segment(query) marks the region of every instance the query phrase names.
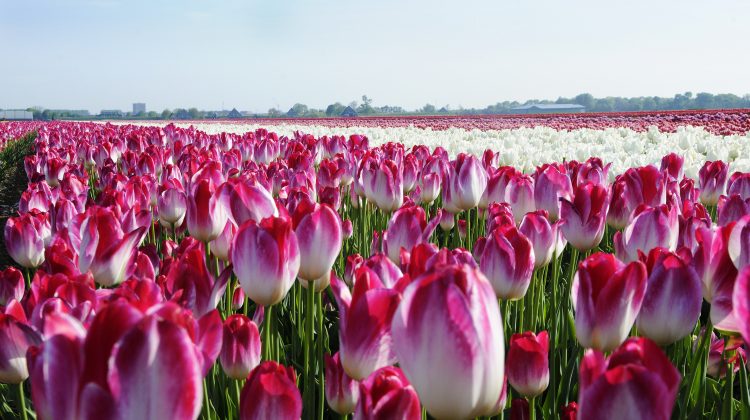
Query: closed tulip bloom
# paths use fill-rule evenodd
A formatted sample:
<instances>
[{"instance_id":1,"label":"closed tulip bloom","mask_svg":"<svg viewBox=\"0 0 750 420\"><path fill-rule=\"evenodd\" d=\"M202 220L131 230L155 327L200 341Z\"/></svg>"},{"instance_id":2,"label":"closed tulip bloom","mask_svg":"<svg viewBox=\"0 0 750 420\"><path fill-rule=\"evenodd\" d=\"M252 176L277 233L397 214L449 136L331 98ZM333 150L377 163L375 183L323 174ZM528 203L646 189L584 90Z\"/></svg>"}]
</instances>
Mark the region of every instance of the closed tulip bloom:
<instances>
[{"instance_id":1,"label":"closed tulip bloom","mask_svg":"<svg viewBox=\"0 0 750 420\"><path fill-rule=\"evenodd\" d=\"M662 248L656 248L650 252L646 261L649 274L647 282L646 293L637 320L638 333L651 339L659 345L664 346L671 344L683 338L691 333L700 315L702 301L701 282L690 261L675 253L669 252Z\"/></svg>"},{"instance_id":2,"label":"closed tulip bloom","mask_svg":"<svg viewBox=\"0 0 750 420\"><path fill-rule=\"evenodd\" d=\"M573 305L575 310L575 330L578 340L583 347L596 349L602 351L611 351L623 342L628 335L642 304L646 289L647 273L645 265L638 261L625 264L616 259L613 255L604 253L595 253L580 264L571 288Z\"/></svg>"},{"instance_id":3,"label":"closed tulip bloom","mask_svg":"<svg viewBox=\"0 0 750 420\"><path fill-rule=\"evenodd\" d=\"M278 303L282 300L294 283L300 267L300 254L297 238L292 230L292 223L288 218L272 218L263 219L259 224L252 220L247 221L237 232L232 247L232 253L233 269L243 290L248 297L259 305L268 306Z\"/></svg>"},{"instance_id":4,"label":"closed tulip bloom","mask_svg":"<svg viewBox=\"0 0 750 420\"><path fill-rule=\"evenodd\" d=\"M529 331L522 334L513 334L510 340L507 359L507 377L512 387L522 395L529 397L539 396L547 388L549 381L549 363L548 359L549 347L549 339L547 331L543 331L538 334Z\"/></svg>"},{"instance_id":5,"label":"closed tulip bloom","mask_svg":"<svg viewBox=\"0 0 750 420\"><path fill-rule=\"evenodd\" d=\"M45 242L49 237L51 233L51 226L47 214L34 210L20 216L8 218L4 228L5 245L9 255L21 266L27 268L36 268L44 262L44 256Z\"/></svg>"},{"instance_id":6,"label":"closed tulip bloom","mask_svg":"<svg viewBox=\"0 0 750 420\"><path fill-rule=\"evenodd\" d=\"M672 251L676 251L679 233L679 220L676 208L669 209L666 205L652 208L641 207L636 213L634 218L622 232L617 232L613 238L616 256L624 262L637 261L640 252L646 254L656 247L661 247Z\"/></svg>"},{"instance_id":7,"label":"closed tulip bloom","mask_svg":"<svg viewBox=\"0 0 750 420\"><path fill-rule=\"evenodd\" d=\"M418 185L420 192L421 203L430 204L440 195L442 180L439 173L425 173L418 177Z\"/></svg>"},{"instance_id":8,"label":"closed tulip bloom","mask_svg":"<svg viewBox=\"0 0 750 420\"><path fill-rule=\"evenodd\" d=\"M363 380L376 370L397 362L392 347L391 322L401 297L396 290L385 288L376 274L371 276L369 267L358 268L352 293L335 275L331 275L331 285L340 313L339 327L340 357L343 368L350 377L357 380Z\"/></svg>"},{"instance_id":9,"label":"closed tulip bloom","mask_svg":"<svg viewBox=\"0 0 750 420\"><path fill-rule=\"evenodd\" d=\"M495 228L489 235L479 258L479 266L490 282L498 298L509 300L516 300L522 298L529 287L534 268L535 256L532 243L514 226Z\"/></svg>"},{"instance_id":10,"label":"closed tulip bloom","mask_svg":"<svg viewBox=\"0 0 750 420\"><path fill-rule=\"evenodd\" d=\"M742 217L734 226L734 227L731 231L728 244L728 251L733 264L739 271L750 264L750 215Z\"/></svg>"},{"instance_id":11,"label":"closed tulip bloom","mask_svg":"<svg viewBox=\"0 0 750 420\"><path fill-rule=\"evenodd\" d=\"M534 267L539 268L548 264L551 260L556 250L557 244L560 238L559 223L550 223L545 210L538 210L526 214L523 218L519 227L519 231L531 241L534 249Z\"/></svg>"},{"instance_id":12,"label":"closed tulip bloom","mask_svg":"<svg viewBox=\"0 0 750 420\"><path fill-rule=\"evenodd\" d=\"M186 214L187 208L187 198L184 191L175 186L170 186L160 193L157 200L158 215L161 222L167 226L180 226L182 223Z\"/></svg>"},{"instance_id":13,"label":"closed tulip bloom","mask_svg":"<svg viewBox=\"0 0 750 420\"><path fill-rule=\"evenodd\" d=\"M237 231L237 227L231 220L227 220L226 225L221 234L210 243L210 251L215 257L222 261L230 261L231 246L235 235Z\"/></svg>"},{"instance_id":14,"label":"closed tulip bloom","mask_svg":"<svg viewBox=\"0 0 750 420\"><path fill-rule=\"evenodd\" d=\"M26 354L29 347L41 345L42 337L31 327L11 316L0 313L0 383L11 384L18 384L24 381L29 375L26 359Z\"/></svg>"},{"instance_id":15,"label":"closed tulip bloom","mask_svg":"<svg viewBox=\"0 0 750 420\"><path fill-rule=\"evenodd\" d=\"M723 195L719 199L717 211L717 224L722 226L739 220L750 213L750 198L744 199L738 194L734 194L728 197Z\"/></svg>"},{"instance_id":16,"label":"closed tulip bloom","mask_svg":"<svg viewBox=\"0 0 750 420\"><path fill-rule=\"evenodd\" d=\"M480 271L466 265L452 264L438 264L406 286L392 324L393 344L400 366L415 388L428 412L436 418L466 418L492 414L503 388L504 374L504 343L502 321L496 297L491 285Z\"/></svg>"},{"instance_id":17,"label":"closed tulip bloom","mask_svg":"<svg viewBox=\"0 0 750 420\"><path fill-rule=\"evenodd\" d=\"M554 222L559 218L560 210L560 200L572 200L573 192L571 181L566 172L562 171L555 165L548 165L537 174L534 184L534 197L536 209L547 210L550 220Z\"/></svg>"},{"instance_id":18,"label":"closed tulip bloom","mask_svg":"<svg viewBox=\"0 0 750 420\"><path fill-rule=\"evenodd\" d=\"M233 379L242 380L246 379L250 372L260 363L261 353L261 344L259 332L257 325L244 315L236 314L228 317L224 322L223 326L222 345L219 357L222 369L227 376Z\"/></svg>"},{"instance_id":19,"label":"closed tulip bloom","mask_svg":"<svg viewBox=\"0 0 750 420\"><path fill-rule=\"evenodd\" d=\"M739 274L736 281L733 292L733 308L734 316L738 321L738 329L746 343L750 343L750 268L744 268Z\"/></svg>"},{"instance_id":20,"label":"closed tulip bloom","mask_svg":"<svg viewBox=\"0 0 750 420\"><path fill-rule=\"evenodd\" d=\"M240 398L239 418L243 420L250 419L300 419L302 412L302 399L296 384L296 375L292 367L286 367L273 361L265 361L254 369L243 387Z\"/></svg>"},{"instance_id":21,"label":"closed tulip bloom","mask_svg":"<svg viewBox=\"0 0 750 420\"><path fill-rule=\"evenodd\" d=\"M699 178L700 200L702 204L709 206L717 204L720 196L726 193L728 170L728 165L722 161L707 161L699 171Z\"/></svg>"},{"instance_id":22,"label":"closed tulip bloom","mask_svg":"<svg viewBox=\"0 0 750 420\"><path fill-rule=\"evenodd\" d=\"M303 280L314 281L329 273L342 247L343 235L340 216L329 206L306 201L302 201L296 208L292 217L295 233L299 247L300 262L299 267L299 278Z\"/></svg>"},{"instance_id":23,"label":"closed tulip bloom","mask_svg":"<svg viewBox=\"0 0 750 420\"><path fill-rule=\"evenodd\" d=\"M750 173L736 172L730 176L727 186L727 195L732 195L736 194L741 196L745 200L750 198Z\"/></svg>"},{"instance_id":24,"label":"closed tulip bloom","mask_svg":"<svg viewBox=\"0 0 750 420\"><path fill-rule=\"evenodd\" d=\"M732 304L732 297L737 277L738 271L731 259L731 236L738 230L733 222L726 226L714 226L710 228L699 228L696 232L696 240L698 244L694 257L694 266L702 282L704 299L711 304L710 313L711 320L716 329L727 331L739 331L738 321L734 316Z\"/></svg>"},{"instance_id":25,"label":"closed tulip bloom","mask_svg":"<svg viewBox=\"0 0 750 420\"><path fill-rule=\"evenodd\" d=\"M13 267L9 267L4 270L0 271L0 307L8 305L13 299L20 302L24 295L25 289L25 284L23 274L17 269Z\"/></svg>"},{"instance_id":26,"label":"closed tulip bloom","mask_svg":"<svg viewBox=\"0 0 750 420\"><path fill-rule=\"evenodd\" d=\"M416 420L421 418L420 400L414 388L399 367L387 366L376 371L360 384L360 397L353 418L357 420L377 420L381 419L398 420Z\"/></svg>"},{"instance_id":27,"label":"closed tulip bloom","mask_svg":"<svg viewBox=\"0 0 750 420\"><path fill-rule=\"evenodd\" d=\"M359 399L359 383L348 376L341 365L339 354L337 353L332 357L326 353L325 358L325 396L329 406L337 413L341 415L351 414L354 410Z\"/></svg>"},{"instance_id":28,"label":"closed tulip bloom","mask_svg":"<svg viewBox=\"0 0 750 420\"><path fill-rule=\"evenodd\" d=\"M231 180L221 186L219 194L220 200L227 212L228 218L234 222L238 226L251 219L258 222L267 217L276 217L279 215L277 206L270 192L258 182L251 182L239 180Z\"/></svg>"},{"instance_id":29,"label":"closed tulip bloom","mask_svg":"<svg viewBox=\"0 0 750 420\"><path fill-rule=\"evenodd\" d=\"M676 153L671 153L662 157L660 170L664 172L670 176L674 180L679 181L683 178L684 172L683 168L684 166L684 158Z\"/></svg>"},{"instance_id":30,"label":"closed tulip bloom","mask_svg":"<svg viewBox=\"0 0 750 420\"><path fill-rule=\"evenodd\" d=\"M202 179L193 187L192 192L187 198L187 227L191 235L202 242L208 242L219 236L225 227L227 219L227 214L220 200L218 191L213 189L211 181L207 179Z\"/></svg>"},{"instance_id":31,"label":"closed tulip bloom","mask_svg":"<svg viewBox=\"0 0 750 420\"><path fill-rule=\"evenodd\" d=\"M560 218L562 222L560 226L563 235L572 246L580 251L586 251L594 248L599 245L603 237L606 224L606 219L609 203L608 190L603 186L588 182L577 187L572 201L561 197L560 210Z\"/></svg>"},{"instance_id":32,"label":"closed tulip bloom","mask_svg":"<svg viewBox=\"0 0 750 420\"><path fill-rule=\"evenodd\" d=\"M578 408L577 413L579 419L591 419L595 418L610 419L660 419L667 420L671 417L681 379L679 373L659 347L647 338L630 338L606 358L599 350L587 350L581 361L579 376Z\"/></svg>"},{"instance_id":33,"label":"closed tulip bloom","mask_svg":"<svg viewBox=\"0 0 750 420\"><path fill-rule=\"evenodd\" d=\"M487 174L478 159L473 155L469 155L460 153L450 166L448 179L451 195L454 201L454 205L460 210L468 210L472 208L477 207L483 194L487 187Z\"/></svg>"},{"instance_id":34,"label":"closed tulip bloom","mask_svg":"<svg viewBox=\"0 0 750 420\"><path fill-rule=\"evenodd\" d=\"M367 172L370 174L366 180L365 190L368 200L374 202L377 207L386 212L396 211L403 204L403 173L396 163L391 160L386 160L376 166L374 170Z\"/></svg>"},{"instance_id":35,"label":"closed tulip bloom","mask_svg":"<svg viewBox=\"0 0 750 420\"><path fill-rule=\"evenodd\" d=\"M526 214L535 210L534 189L534 182L532 178L526 175L518 175L510 180L506 188L505 200L511 207L515 223L519 225Z\"/></svg>"},{"instance_id":36,"label":"closed tulip bloom","mask_svg":"<svg viewBox=\"0 0 750 420\"><path fill-rule=\"evenodd\" d=\"M400 262L401 249L410 252L413 247L420 243L427 242L437 226L441 218L441 214L437 214L429 223L426 222L425 213L421 207L413 205L405 205L394 213L389 221L388 226L383 238L383 243L384 251L392 261L396 263Z\"/></svg>"}]
</instances>

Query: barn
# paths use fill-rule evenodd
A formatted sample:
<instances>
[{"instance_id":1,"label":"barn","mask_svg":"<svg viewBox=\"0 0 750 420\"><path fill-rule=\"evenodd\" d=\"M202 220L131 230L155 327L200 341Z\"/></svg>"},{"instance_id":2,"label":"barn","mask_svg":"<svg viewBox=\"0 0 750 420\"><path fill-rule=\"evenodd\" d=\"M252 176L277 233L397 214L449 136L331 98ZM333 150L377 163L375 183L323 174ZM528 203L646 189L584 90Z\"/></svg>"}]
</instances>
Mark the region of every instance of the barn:
<instances>
[{"instance_id":1,"label":"barn","mask_svg":"<svg viewBox=\"0 0 750 420\"><path fill-rule=\"evenodd\" d=\"M511 111L518 114L535 114L558 113L578 113L585 112L585 107L578 104L531 104L512 108Z\"/></svg>"}]
</instances>

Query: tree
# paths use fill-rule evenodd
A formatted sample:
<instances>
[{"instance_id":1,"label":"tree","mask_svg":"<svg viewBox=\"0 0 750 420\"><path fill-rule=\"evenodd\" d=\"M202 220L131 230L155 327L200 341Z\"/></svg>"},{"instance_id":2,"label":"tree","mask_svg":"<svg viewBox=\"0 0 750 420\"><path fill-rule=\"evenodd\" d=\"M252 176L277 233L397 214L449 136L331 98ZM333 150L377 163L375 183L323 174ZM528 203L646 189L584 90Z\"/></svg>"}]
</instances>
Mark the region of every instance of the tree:
<instances>
[{"instance_id":1,"label":"tree","mask_svg":"<svg viewBox=\"0 0 750 420\"><path fill-rule=\"evenodd\" d=\"M163 119L167 119L171 118L172 114L172 112L168 109L164 109L161 114L161 118Z\"/></svg>"},{"instance_id":2,"label":"tree","mask_svg":"<svg viewBox=\"0 0 750 420\"><path fill-rule=\"evenodd\" d=\"M270 108L267 113L269 117L278 117L282 115L282 113L279 109L275 108Z\"/></svg>"},{"instance_id":3,"label":"tree","mask_svg":"<svg viewBox=\"0 0 750 420\"><path fill-rule=\"evenodd\" d=\"M429 104L425 104L421 110L422 113L429 114L433 114L437 111L436 110L435 106L428 103Z\"/></svg>"},{"instance_id":4,"label":"tree","mask_svg":"<svg viewBox=\"0 0 750 420\"><path fill-rule=\"evenodd\" d=\"M189 114L191 119L199 119L201 116L200 110L199 112L198 109L193 107L188 110L188 114Z\"/></svg>"},{"instance_id":5,"label":"tree","mask_svg":"<svg viewBox=\"0 0 750 420\"><path fill-rule=\"evenodd\" d=\"M587 110L590 110L594 108L595 102L593 95L586 93L585 93L577 95L574 99L574 103L584 106Z\"/></svg>"},{"instance_id":6,"label":"tree","mask_svg":"<svg viewBox=\"0 0 750 420\"><path fill-rule=\"evenodd\" d=\"M336 102L336 103L329 105L326 109L325 113L327 117L337 116L341 114L345 108L340 102Z\"/></svg>"}]
</instances>

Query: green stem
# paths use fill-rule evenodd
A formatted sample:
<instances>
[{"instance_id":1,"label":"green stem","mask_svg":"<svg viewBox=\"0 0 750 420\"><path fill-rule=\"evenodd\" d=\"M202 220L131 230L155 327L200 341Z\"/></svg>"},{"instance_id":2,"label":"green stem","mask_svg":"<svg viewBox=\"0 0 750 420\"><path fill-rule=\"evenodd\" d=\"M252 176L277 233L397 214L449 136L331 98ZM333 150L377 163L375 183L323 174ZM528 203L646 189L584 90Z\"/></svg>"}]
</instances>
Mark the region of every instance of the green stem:
<instances>
[{"instance_id":1,"label":"green stem","mask_svg":"<svg viewBox=\"0 0 750 420\"><path fill-rule=\"evenodd\" d=\"M313 282L308 282L306 292L306 301L305 310L307 314L305 325L305 354L304 363L305 381L304 398L303 400L308 411L306 418L312 418L309 414L313 408L312 405L314 402L314 393L313 385L314 379L312 373L312 360L314 356L313 327L315 304L315 295Z\"/></svg>"},{"instance_id":2,"label":"green stem","mask_svg":"<svg viewBox=\"0 0 750 420\"><path fill-rule=\"evenodd\" d=\"M18 384L18 396L20 404L21 416L22 420L27 420L28 418L24 392L24 383L22 382Z\"/></svg>"},{"instance_id":3,"label":"green stem","mask_svg":"<svg viewBox=\"0 0 750 420\"><path fill-rule=\"evenodd\" d=\"M533 398L529 398L529 419L531 420L535 420L536 416L535 401L535 397L531 397Z\"/></svg>"},{"instance_id":4,"label":"green stem","mask_svg":"<svg viewBox=\"0 0 750 420\"><path fill-rule=\"evenodd\" d=\"M271 353L272 343L271 328L273 320L273 305L269 305L265 310L263 332L264 337L263 348L263 360L272 360L272 351Z\"/></svg>"}]
</instances>

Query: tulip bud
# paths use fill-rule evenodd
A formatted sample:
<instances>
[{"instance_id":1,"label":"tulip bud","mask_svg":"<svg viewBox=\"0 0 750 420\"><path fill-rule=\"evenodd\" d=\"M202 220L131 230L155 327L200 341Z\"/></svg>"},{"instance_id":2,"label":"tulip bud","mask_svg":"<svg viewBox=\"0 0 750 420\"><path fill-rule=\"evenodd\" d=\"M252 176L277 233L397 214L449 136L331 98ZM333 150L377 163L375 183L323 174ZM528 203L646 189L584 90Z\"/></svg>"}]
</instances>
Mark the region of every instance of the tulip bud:
<instances>
[{"instance_id":1,"label":"tulip bud","mask_svg":"<svg viewBox=\"0 0 750 420\"><path fill-rule=\"evenodd\" d=\"M717 204L720 196L726 193L728 169L727 163L720 161L707 161L699 171L699 178L700 200L704 205L713 206Z\"/></svg>"},{"instance_id":2,"label":"tulip bud","mask_svg":"<svg viewBox=\"0 0 750 420\"><path fill-rule=\"evenodd\" d=\"M514 226L498 227L491 232L478 259L481 270L491 283L498 298L509 300L517 300L524 296L529 286L533 274L535 257L532 243Z\"/></svg>"},{"instance_id":3,"label":"tulip bud","mask_svg":"<svg viewBox=\"0 0 750 420\"><path fill-rule=\"evenodd\" d=\"M261 345L258 327L255 323L245 316L240 314L236 314L230 316L224 321L221 352L219 358L223 370L226 375L232 379L241 380L246 379L250 372L260 363L261 351Z\"/></svg>"},{"instance_id":4,"label":"tulip bud","mask_svg":"<svg viewBox=\"0 0 750 420\"><path fill-rule=\"evenodd\" d=\"M293 216L294 231L299 245L299 278L303 280L314 281L325 276L330 272L341 249L343 238L340 217L332 208L326 205L315 204L302 200L295 210Z\"/></svg>"},{"instance_id":5,"label":"tulip bud","mask_svg":"<svg viewBox=\"0 0 750 420\"><path fill-rule=\"evenodd\" d=\"M676 250L679 233L679 222L676 208L669 208L665 205L652 208L642 207L636 211L636 215L624 230L616 233L613 239L615 248L615 253L619 259L625 262L637 261L639 252L646 254L656 247L661 247L672 251Z\"/></svg>"},{"instance_id":6,"label":"tulip bud","mask_svg":"<svg viewBox=\"0 0 750 420\"><path fill-rule=\"evenodd\" d=\"M29 326L11 316L0 313L0 383L11 384L18 384L24 381L29 375L26 359L26 354L29 347L41 345L42 339L38 333Z\"/></svg>"},{"instance_id":7,"label":"tulip bud","mask_svg":"<svg viewBox=\"0 0 750 420\"><path fill-rule=\"evenodd\" d=\"M537 174L534 184L534 199L536 209L545 210L548 212L550 221L554 222L559 218L560 210L560 200L572 201L573 191L570 179L567 174L554 165L548 165Z\"/></svg>"},{"instance_id":8,"label":"tulip bud","mask_svg":"<svg viewBox=\"0 0 750 420\"><path fill-rule=\"evenodd\" d=\"M338 352L332 357L325 354L325 391L326 399L330 407L337 413L341 415L346 415L353 412L359 399L359 383L348 376L341 365Z\"/></svg>"},{"instance_id":9,"label":"tulip bud","mask_svg":"<svg viewBox=\"0 0 750 420\"><path fill-rule=\"evenodd\" d=\"M19 270L13 267L9 267L4 270L0 271L0 307L8 305L13 300L20 302L24 295L25 289L25 283L23 275Z\"/></svg>"},{"instance_id":10,"label":"tulip bud","mask_svg":"<svg viewBox=\"0 0 750 420\"><path fill-rule=\"evenodd\" d=\"M232 308L236 311L242 308L245 303L246 298L244 293L241 287L237 286L234 290L232 297Z\"/></svg>"},{"instance_id":11,"label":"tulip bud","mask_svg":"<svg viewBox=\"0 0 750 420\"><path fill-rule=\"evenodd\" d=\"M242 389L240 398L239 419L300 419L302 412L302 399L296 384L296 375L292 367L286 367L273 361L265 361L252 371Z\"/></svg>"},{"instance_id":12,"label":"tulip bud","mask_svg":"<svg viewBox=\"0 0 750 420\"><path fill-rule=\"evenodd\" d=\"M539 268L549 264L557 248L560 238L559 223L550 223L545 210L536 210L538 211L528 213L524 216L519 227L519 231L531 241L534 251L534 267Z\"/></svg>"},{"instance_id":13,"label":"tulip bud","mask_svg":"<svg viewBox=\"0 0 750 420\"><path fill-rule=\"evenodd\" d=\"M646 289L647 273L645 265L638 261L625 265L610 254L595 253L580 264L571 288L572 300L575 311L575 333L582 346L603 351L613 350L627 337L641 307Z\"/></svg>"},{"instance_id":14,"label":"tulip bud","mask_svg":"<svg viewBox=\"0 0 750 420\"><path fill-rule=\"evenodd\" d=\"M353 419L360 420L370 420L383 419L406 420L417 419L421 417L421 410L419 397L401 370L397 367L387 366L376 371L360 384L360 396Z\"/></svg>"},{"instance_id":15,"label":"tulip bud","mask_svg":"<svg viewBox=\"0 0 750 420\"><path fill-rule=\"evenodd\" d=\"M44 249L47 241L51 235L51 226L47 214L34 210L17 217L12 217L7 220L4 229L5 244L9 255L21 266L27 268L36 268L44 262Z\"/></svg>"},{"instance_id":16,"label":"tulip bud","mask_svg":"<svg viewBox=\"0 0 750 420\"><path fill-rule=\"evenodd\" d=\"M573 201L561 198L560 206L561 230L563 235L573 247L581 251L587 251L598 246L603 238L609 201L607 189L603 186L591 183L585 183L577 187Z\"/></svg>"},{"instance_id":17,"label":"tulip bud","mask_svg":"<svg viewBox=\"0 0 750 420\"><path fill-rule=\"evenodd\" d=\"M219 190L213 189L211 182L207 179L202 179L193 187L192 192L187 198L187 227L191 235L200 241L204 242L208 242L219 236L226 225L227 219L227 215L223 205L221 204L219 196Z\"/></svg>"},{"instance_id":18,"label":"tulip bud","mask_svg":"<svg viewBox=\"0 0 750 420\"><path fill-rule=\"evenodd\" d=\"M526 214L535 210L534 191L534 182L532 178L526 175L518 175L510 180L506 188L505 200L511 207L515 223L519 225Z\"/></svg>"},{"instance_id":19,"label":"tulip bud","mask_svg":"<svg viewBox=\"0 0 750 420\"><path fill-rule=\"evenodd\" d=\"M530 331L522 334L515 334L511 336L507 359L507 377L512 387L522 395L529 397L539 396L547 387L549 382L549 364L548 360L549 346L549 338L546 331L542 331L537 335Z\"/></svg>"}]
</instances>

